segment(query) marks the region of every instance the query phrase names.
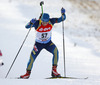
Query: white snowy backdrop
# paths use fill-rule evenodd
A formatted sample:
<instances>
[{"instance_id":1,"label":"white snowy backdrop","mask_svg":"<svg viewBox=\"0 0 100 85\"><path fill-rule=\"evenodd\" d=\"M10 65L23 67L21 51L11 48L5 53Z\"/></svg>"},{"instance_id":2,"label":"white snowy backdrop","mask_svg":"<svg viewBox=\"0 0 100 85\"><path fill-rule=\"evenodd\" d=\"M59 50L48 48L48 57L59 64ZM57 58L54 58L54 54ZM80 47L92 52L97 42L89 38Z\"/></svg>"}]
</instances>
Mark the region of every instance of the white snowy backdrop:
<instances>
[{"instance_id":1,"label":"white snowy backdrop","mask_svg":"<svg viewBox=\"0 0 100 85\"><path fill-rule=\"evenodd\" d=\"M30 53L33 47L35 39L35 32L34 27L31 31L25 43L16 60L7 78L5 80L5 77L17 53L28 31L28 30L24 28L28 21L29 21L33 18L38 18L41 12L41 8L39 4L41 0L0 0L0 49L2 50L3 56L2 58L5 65L1 67L0 68L0 85L6 85L10 84L17 85L31 85L29 84L42 85L72 85L99 85L100 83L100 46L99 48L100 42L100 12L100 1L98 0L44 0L44 12L45 12L49 13L51 17L60 17L61 15L60 11L63 6L66 10L66 14L67 18L65 22L64 21L65 35L65 39L66 59L66 72L67 76L78 77L90 77L86 80L65 79L50 80L46 80L45 78L51 76L52 60L52 55L45 50L41 51L41 52L36 60L33 67L32 72L30 79L26 80L20 79L22 80L13 79L11 78L17 77L23 74L25 74L26 70L27 63L30 55ZM59 50L59 57L58 72L62 75L64 75L63 70L63 62L62 41L62 23L58 24L54 24L56 25L53 27L52 35L52 39L53 41L57 46Z\"/></svg>"}]
</instances>

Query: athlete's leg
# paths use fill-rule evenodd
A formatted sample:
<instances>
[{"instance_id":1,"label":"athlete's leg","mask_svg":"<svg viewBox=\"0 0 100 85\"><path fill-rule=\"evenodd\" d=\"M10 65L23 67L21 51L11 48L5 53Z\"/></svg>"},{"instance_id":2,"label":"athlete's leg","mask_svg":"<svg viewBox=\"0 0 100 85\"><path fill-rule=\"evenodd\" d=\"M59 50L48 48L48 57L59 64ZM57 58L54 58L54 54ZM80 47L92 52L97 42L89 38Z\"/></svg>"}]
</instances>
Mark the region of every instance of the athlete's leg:
<instances>
[{"instance_id":1,"label":"athlete's leg","mask_svg":"<svg viewBox=\"0 0 100 85\"><path fill-rule=\"evenodd\" d=\"M53 54L52 65L52 74L51 72L52 77L61 77L61 76L57 71L57 66L59 55L58 54L58 50L55 44L51 41L50 41L45 48L46 50Z\"/></svg>"},{"instance_id":2,"label":"athlete's leg","mask_svg":"<svg viewBox=\"0 0 100 85\"><path fill-rule=\"evenodd\" d=\"M38 55L43 48L42 44L36 42L32 51L30 55L30 57L29 61L27 65L27 70L30 71L31 71L31 70L33 66L33 64Z\"/></svg>"},{"instance_id":3,"label":"athlete's leg","mask_svg":"<svg viewBox=\"0 0 100 85\"><path fill-rule=\"evenodd\" d=\"M59 53L57 48L55 44L51 41L50 41L45 48L46 50L53 54L52 65L56 65L57 66L58 61L59 57Z\"/></svg>"},{"instance_id":4,"label":"athlete's leg","mask_svg":"<svg viewBox=\"0 0 100 85\"><path fill-rule=\"evenodd\" d=\"M30 57L29 61L27 65L26 74L20 76L20 78L27 79L30 77L31 72L33 65L34 62L36 58L42 49L43 47L42 48L43 45L39 43L36 42L32 51L30 55Z\"/></svg>"}]
</instances>

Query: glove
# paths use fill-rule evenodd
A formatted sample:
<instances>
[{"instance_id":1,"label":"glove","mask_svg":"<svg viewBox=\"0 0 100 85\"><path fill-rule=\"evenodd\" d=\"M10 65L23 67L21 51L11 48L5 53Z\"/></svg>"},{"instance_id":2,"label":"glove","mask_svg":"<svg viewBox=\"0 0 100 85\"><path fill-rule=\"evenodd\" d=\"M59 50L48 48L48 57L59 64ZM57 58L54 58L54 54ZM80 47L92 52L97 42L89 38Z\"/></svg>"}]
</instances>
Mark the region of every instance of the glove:
<instances>
[{"instance_id":1,"label":"glove","mask_svg":"<svg viewBox=\"0 0 100 85\"><path fill-rule=\"evenodd\" d=\"M62 15L65 14L65 9L63 8L62 7L61 12Z\"/></svg>"},{"instance_id":2,"label":"glove","mask_svg":"<svg viewBox=\"0 0 100 85\"><path fill-rule=\"evenodd\" d=\"M30 24L34 24L36 21L36 17L34 20L33 18L30 22Z\"/></svg>"}]
</instances>

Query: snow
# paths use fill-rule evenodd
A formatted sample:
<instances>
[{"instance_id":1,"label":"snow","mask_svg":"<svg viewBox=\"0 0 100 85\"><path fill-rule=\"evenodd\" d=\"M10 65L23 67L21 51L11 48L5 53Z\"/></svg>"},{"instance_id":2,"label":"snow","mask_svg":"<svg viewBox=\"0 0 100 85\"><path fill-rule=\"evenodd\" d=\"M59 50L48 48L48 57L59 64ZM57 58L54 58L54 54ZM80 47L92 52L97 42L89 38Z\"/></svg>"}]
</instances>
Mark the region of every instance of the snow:
<instances>
[{"instance_id":1,"label":"snow","mask_svg":"<svg viewBox=\"0 0 100 85\"><path fill-rule=\"evenodd\" d=\"M38 19L39 16L41 12L41 9L39 5L40 1L41 0L0 0L0 50L2 50L3 56L2 58L5 65L0 67L0 85L11 85L9 84L18 85L28 85L32 84L39 85L68 85L99 85L100 83L100 65L99 67L100 59L100 46L99 48L100 42L100 37L99 39L100 34L99 27L100 27L98 17L100 17L99 12L97 12L100 6L99 1L97 0L98 4L99 5L95 5L96 3L91 2L92 3L92 7L88 6L84 1L85 6L89 8L86 9L82 3L80 6L80 0L77 0L77 2L75 2L72 0L44 0L44 12L45 12L49 13L51 17L58 17L62 14L60 14L60 10L63 6L65 8L67 12L66 11L67 18L65 22L64 20L65 34L65 40L66 60L66 72L67 76L78 77L90 77L86 80L74 79L63 79L51 80L47 80L44 78L51 76L52 58L52 54L51 54L45 50L42 50L35 62L32 71L32 73L29 80L23 79L19 80L13 78L19 76L25 73L26 68L29 57L35 41L35 31L36 30L32 29L26 41L17 58L7 78L5 78L6 75L18 51L29 29L25 29L25 26L29 20L36 17ZM58 72L62 75L64 75L63 59L62 38L62 23L54 25L52 35L52 40L56 45L59 50L59 57ZM90 4L90 0L88 0L89 2L88 3ZM55 4L52 3L57 3Z\"/></svg>"}]
</instances>

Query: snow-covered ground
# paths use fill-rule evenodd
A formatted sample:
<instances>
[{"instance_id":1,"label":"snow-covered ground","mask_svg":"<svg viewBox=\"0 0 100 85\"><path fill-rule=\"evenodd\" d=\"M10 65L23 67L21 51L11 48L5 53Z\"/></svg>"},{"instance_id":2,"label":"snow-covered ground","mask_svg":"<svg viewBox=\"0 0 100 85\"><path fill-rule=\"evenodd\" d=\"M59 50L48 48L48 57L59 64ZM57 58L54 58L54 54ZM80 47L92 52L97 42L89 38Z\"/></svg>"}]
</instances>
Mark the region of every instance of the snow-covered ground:
<instances>
[{"instance_id":1,"label":"snow-covered ground","mask_svg":"<svg viewBox=\"0 0 100 85\"><path fill-rule=\"evenodd\" d=\"M0 50L2 50L3 56L2 58L5 65L1 67L0 68L0 85L6 85L10 84L17 85L28 85L32 84L39 85L68 85L99 85L100 83L100 49L99 45L100 45L99 39L100 34L99 27L100 29L99 20L100 16L98 11L100 8L100 2L94 2L95 4L89 0L86 4L86 2L80 2L80 0L76 0L74 3L75 0L44 0L44 12L45 12L49 13L51 17L60 17L61 15L60 11L63 6L66 10L67 19L64 23L65 31L65 39L66 59L66 72L67 76L78 77L90 77L86 80L72 79L65 79L49 80L43 79L50 76L51 76L52 59L52 55L45 50L42 51L36 60L35 64L34 65L30 79L26 80L22 80L12 79L25 73L26 67L30 54L31 51L33 47L35 39L35 31L36 30L32 29L25 43L16 60L7 78L5 80L5 77L17 53L28 31L25 27L25 26L30 19L35 17L38 19L39 16L41 12L41 8L39 4L41 0L0 0ZM59 50L59 61L58 70L61 75L64 75L63 66L63 61L62 40L62 23L58 24L56 24L53 29L52 35L52 39L53 41L57 46Z\"/></svg>"}]
</instances>

